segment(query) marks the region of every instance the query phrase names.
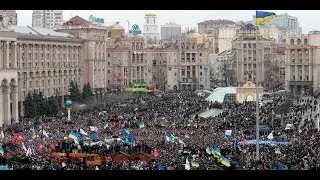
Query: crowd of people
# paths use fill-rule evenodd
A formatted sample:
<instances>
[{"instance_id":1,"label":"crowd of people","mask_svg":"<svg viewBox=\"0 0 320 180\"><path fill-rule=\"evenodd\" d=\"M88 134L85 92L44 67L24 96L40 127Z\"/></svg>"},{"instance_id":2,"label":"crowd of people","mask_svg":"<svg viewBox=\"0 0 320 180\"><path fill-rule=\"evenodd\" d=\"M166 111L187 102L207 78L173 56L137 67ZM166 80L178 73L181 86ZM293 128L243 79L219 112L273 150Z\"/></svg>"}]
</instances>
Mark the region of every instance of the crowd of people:
<instances>
[{"instance_id":1,"label":"crowd of people","mask_svg":"<svg viewBox=\"0 0 320 180\"><path fill-rule=\"evenodd\" d=\"M260 144L259 160L256 159L256 125L255 102L221 104L209 102L192 92L165 93L160 96L135 94L126 96L112 95L101 104L93 108L86 108L71 112L71 122L66 120L66 114L49 121L44 120L48 118L23 119L17 124L1 129L2 156L0 164L7 165L9 169L27 169L40 170L44 169L67 170L194 170L217 170L226 169L249 170L308 170L317 168L320 164L320 135L316 127L316 119L318 118L317 97L295 97L291 99L292 105L287 112L279 115L272 112L288 100L280 97L275 99L270 103L260 105L260 112L259 116L261 124L260 141L265 142ZM96 154L111 157L117 152L131 153L134 151L143 151L150 156L151 161L145 161L134 159L123 162L108 161L98 166L89 166L80 161L63 161L59 158L53 158L49 153L54 152ZM221 108L224 112L214 117L204 118L199 116L199 113L214 108ZM69 136L74 132L77 137Z\"/></svg>"}]
</instances>

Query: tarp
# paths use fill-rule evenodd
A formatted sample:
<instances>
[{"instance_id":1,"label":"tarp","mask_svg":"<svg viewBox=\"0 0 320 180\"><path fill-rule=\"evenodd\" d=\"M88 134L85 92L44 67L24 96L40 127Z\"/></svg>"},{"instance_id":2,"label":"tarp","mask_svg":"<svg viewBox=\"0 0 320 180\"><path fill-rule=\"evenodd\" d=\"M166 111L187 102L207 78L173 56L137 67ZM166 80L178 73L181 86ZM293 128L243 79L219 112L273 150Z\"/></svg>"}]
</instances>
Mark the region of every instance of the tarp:
<instances>
[{"instance_id":1,"label":"tarp","mask_svg":"<svg viewBox=\"0 0 320 180\"><path fill-rule=\"evenodd\" d=\"M287 145L292 145L292 141L273 141L267 140L269 141L259 141L259 144L262 145L267 145L271 144L280 145L284 145L289 146ZM247 141L249 145L253 144L256 144L256 140L249 140ZM243 145L243 142L242 141L238 141L237 144L242 145Z\"/></svg>"}]
</instances>

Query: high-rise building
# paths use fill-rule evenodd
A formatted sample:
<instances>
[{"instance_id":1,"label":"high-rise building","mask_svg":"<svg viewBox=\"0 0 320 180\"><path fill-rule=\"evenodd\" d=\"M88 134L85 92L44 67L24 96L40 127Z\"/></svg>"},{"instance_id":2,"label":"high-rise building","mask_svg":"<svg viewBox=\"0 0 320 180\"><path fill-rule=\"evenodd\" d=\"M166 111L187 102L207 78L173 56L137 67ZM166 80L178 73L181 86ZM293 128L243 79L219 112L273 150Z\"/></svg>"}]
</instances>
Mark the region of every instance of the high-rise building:
<instances>
[{"instance_id":1,"label":"high-rise building","mask_svg":"<svg viewBox=\"0 0 320 180\"><path fill-rule=\"evenodd\" d=\"M63 21L63 11L61 10L34 10L32 16L32 27L39 27L51 29L54 29L62 25Z\"/></svg>"},{"instance_id":2,"label":"high-rise building","mask_svg":"<svg viewBox=\"0 0 320 180\"><path fill-rule=\"evenodd\" d=\"M17 25L17 15L16 10L0 10L0 14L6 14L6 15L9 19L9 25Z\"/></svg>"},{"instance_id":3,"label":"high-rise building","mask_svg":"<svg viewBox=\"0 0 320 180\"><path fill-rule=\"evenodd\" d=\"M161 40L169 40L178 39L181 35L181 25L178 25L174 23L166 23L165 25L161 25Z\"/></svg>"},{"instance_id":4,"label":"high-rise building","mask_svg":"<svg viewBox=\"0 0 320 180\"><path fill-rule=\"evenodd\" d=\"M149 10L145 12L144 16L145 20L144 29L143 35L148 38L149 38L151 43L158 43L160 39L159 35L159 31L157 23L157 16L155 11Z\"/></svg>"}]
</instances>

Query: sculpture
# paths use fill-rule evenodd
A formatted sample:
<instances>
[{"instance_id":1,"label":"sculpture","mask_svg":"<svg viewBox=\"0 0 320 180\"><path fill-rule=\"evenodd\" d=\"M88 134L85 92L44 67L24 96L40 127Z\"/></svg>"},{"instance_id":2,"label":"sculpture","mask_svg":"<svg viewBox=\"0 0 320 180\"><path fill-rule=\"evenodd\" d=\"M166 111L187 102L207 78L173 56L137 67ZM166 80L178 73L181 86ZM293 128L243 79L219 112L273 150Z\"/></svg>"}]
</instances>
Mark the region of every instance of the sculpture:
<instances>
[{"instance_id":1,"label":"sculpture","mask_svg":"<svg viewBox=\"0 0 320 180\"><path fill-rule=\"evenodd\" d=\"M9 22L9 17L5 14L7 13L3 13L1 14L0 15L0 31L7 31L8 30Z\"/></svg>"}]
</instances>

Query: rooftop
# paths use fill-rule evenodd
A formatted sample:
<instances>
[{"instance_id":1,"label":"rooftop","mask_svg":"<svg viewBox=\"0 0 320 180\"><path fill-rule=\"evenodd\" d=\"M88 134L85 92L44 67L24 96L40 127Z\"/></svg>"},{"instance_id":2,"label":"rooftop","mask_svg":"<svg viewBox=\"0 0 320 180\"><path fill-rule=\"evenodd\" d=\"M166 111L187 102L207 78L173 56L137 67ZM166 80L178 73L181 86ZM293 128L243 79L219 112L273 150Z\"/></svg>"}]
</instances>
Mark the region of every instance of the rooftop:
<instances>
[{"instance_id":1,"label":"rooftop","mask_svg":"<svg viewBox=\"0 0 320 180\"><path fill-rule=\"evenodd\" d=\"M11 26L10 29L11 30L17 33L23 34L26 35L33 35L44 36L59 37L70 38L74 37L73 35L66 33L61 32L57 32L51 29L42 28L38 28L27 26Z\"/></svg>"},{"instance_id":2,"label":"rooftop","mask_svg":"<svg viewBox=\"0 0 320 180\"><path fill-rule=\"evenodd\" d=\"M215 24L222 25L229 24L231 25L236 24L235 22L230 20L219 19L217 20L209 20L202 22L198 23L198 25L202 25Z\"/></svg>"}]
</instances>

